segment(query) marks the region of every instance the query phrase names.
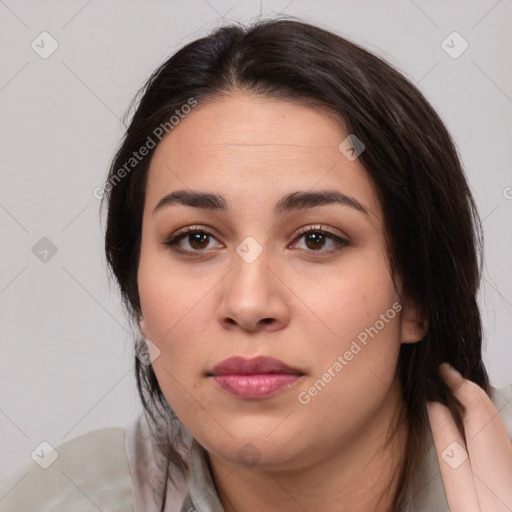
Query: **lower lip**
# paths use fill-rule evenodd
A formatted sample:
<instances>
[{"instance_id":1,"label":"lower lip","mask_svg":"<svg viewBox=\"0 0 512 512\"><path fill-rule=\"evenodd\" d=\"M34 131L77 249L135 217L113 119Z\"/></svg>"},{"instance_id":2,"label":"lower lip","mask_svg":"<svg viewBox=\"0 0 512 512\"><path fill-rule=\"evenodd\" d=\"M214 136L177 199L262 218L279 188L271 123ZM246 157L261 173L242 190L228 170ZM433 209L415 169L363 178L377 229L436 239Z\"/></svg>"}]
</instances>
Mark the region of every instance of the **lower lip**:
<instances>
[{"instance_id":1,"label":"lower lip","mask_svg":"<svg viewBox=\"0 0 512 512\"><path fill-rule=\"evenodd\" d=\"M233 374L212 376L216 383L224 390L233 395L248 399L260 399L272 396L289 387L299 379L301 375L293 374L280 374L275 373L271 374L263 374L247 375Z\"/></svg>"}]
</instances>

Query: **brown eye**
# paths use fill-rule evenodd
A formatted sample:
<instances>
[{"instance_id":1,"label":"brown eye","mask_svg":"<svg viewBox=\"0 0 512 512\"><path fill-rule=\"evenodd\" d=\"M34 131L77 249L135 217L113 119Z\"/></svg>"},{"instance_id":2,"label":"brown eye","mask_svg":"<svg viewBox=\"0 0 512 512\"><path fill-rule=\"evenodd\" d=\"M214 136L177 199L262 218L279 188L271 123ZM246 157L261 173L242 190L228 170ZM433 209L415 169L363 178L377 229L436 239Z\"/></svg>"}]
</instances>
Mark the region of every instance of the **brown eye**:
<instances>
[{"instance_id":1,"label":"brown eye","mask_svg":"<svg viewBox=\"0 0 512 512\"><path fill-rule=\"evenodd\" d=\"M304 239L304 247L298 247L299 249L303 249L309 252L329 253L341 250L344 247L350 245L348 241L328 231L314 227L310 227L300 233L293 245L297 245L299 240Z\"/></svg>"},{"instance_id":2,"label":"brown eye","mask_svg":"<svg viewBox=\"0 0 512 512\"><path fill-rule=\"evenodd\" d=\"M316 232L312 232L305 235L305 242L309 249L316 250L320 249L324 246L327 239L322 233Z\"/></svg>"},{"instance_id":3,"label":"brown eye","mask_svg":"<svg viewBox=\"0 0 512 512\"><path fill-rule=\"evenodd\" d=\"M175 251L186 253L202 252L209 248L210 242L216 238L210 233L202 229L188 229L170 237L164 244L171 247Z\"/></svg>"},{"instance_id":4,"label":"brown eye","mask_svg":"<svg viewBox=\"0 0 512 512\"><path fill-rule=\"evenodd\" d=\"M196 249L204 249L208 246L208 242L209 234L202 232L196 232L192 233L188 233L187 235L190 246Z\"/></svg>"}]
</instances>

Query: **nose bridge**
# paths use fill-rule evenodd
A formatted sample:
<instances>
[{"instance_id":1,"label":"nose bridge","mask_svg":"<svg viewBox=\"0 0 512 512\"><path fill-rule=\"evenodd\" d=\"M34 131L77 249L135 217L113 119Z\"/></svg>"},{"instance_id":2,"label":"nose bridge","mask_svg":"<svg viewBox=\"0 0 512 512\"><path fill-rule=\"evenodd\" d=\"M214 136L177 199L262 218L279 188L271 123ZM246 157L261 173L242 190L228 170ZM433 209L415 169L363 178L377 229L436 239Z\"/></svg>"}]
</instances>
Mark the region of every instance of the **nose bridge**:
<instances>
[{"instance_id":1,"label":"nose bridge","mask_svg":"<svg viewBox=\"0 0 512 512\"><path fill-rule=\"evenodd\" d=\"M246 329L253 330L260 324L282 325L286 321L288 314L288 306L278 279L273 275L271 251L267 250L253 239L247 238L238 246L233 254L233 262L230 271L224 280L223 293L219 309L219 321L225 325L235 323Z\"/></svg>"},{"instance_id":2,"label":"nose bridge","mask_svg":"<svg viewBox=\"0 0 512 512\"><path fill-rule=\"evenodd\" d=\"M265 248L252 237L248 237L239 244L233 257L233 262L228 291L248 302L253 302L266 295L270 294L274 283L271 283L272 276L269 268L270 260L270 251Z\"/></svg>"}]
</instances>

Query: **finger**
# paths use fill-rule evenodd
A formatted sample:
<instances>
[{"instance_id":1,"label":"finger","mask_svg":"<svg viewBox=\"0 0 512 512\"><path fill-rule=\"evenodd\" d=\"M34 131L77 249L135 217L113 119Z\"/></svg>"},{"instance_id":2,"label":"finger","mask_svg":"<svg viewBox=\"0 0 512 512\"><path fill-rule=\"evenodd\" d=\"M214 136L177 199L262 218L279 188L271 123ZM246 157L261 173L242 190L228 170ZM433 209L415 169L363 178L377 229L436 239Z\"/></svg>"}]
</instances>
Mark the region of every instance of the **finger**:
<instances>
[{"instance_id":1,"label":"finger","mask_svg":"<svg viewBox=\"0 0 512 512\"><path fill-rule=\"evenodd\" d=\"M470 463L475 479L475 485L480 504L483 511L512 511L512 444L501 418L492 401L485 391L476 384L464 378L455 370L448 365L443 364L440 368L440 372L455 396L465 408L463 415L463 423Z\"/></svg>"},{"instance_id":2,"label":"finger","mask_svg":"<svg viewBox=\"0 0 512 512\"><path fill-rule=\"evenodd\" d=\"M427 409L444 487L450 512L481 512L475 487L470 463L462 437L448 408L438 402L427 402Z\"/></svg>"}]
</instances>

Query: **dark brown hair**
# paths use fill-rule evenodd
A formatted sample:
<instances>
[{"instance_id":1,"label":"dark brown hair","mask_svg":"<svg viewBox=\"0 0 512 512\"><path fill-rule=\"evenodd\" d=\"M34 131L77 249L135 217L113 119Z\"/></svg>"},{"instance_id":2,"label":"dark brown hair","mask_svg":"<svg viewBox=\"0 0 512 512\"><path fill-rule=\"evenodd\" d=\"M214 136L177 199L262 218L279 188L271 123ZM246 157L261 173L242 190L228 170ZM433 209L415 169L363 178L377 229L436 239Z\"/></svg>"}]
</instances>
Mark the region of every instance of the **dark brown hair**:
<instances>
[{"instance_id":1,"label":"dark brown hair","mask_svg":"<svg viewBox=\"0 0 512 512\"><path fill-rule=\"evenodd\" d=\"M399 473L393 511L401 506L412 478L425 452L425 439L429 428L426 400L438 400L450 406L460 424L459 405L438 375L439 363L448 362L490 394L490 387L481 352L482 335L480 315L476 299L480 278L481 246L482 241L480 221L453 142L441 120L417 88L382 59L341 37L323 29L294 19L279 18L245 27L236 24L219 28L210 35L194 41L182 48L153 73L140 94L140 100L110 169L105 196L108 206L105 248L108 261L130 315L135 319L141 314L137 283L137 277L146 179L152 151L119 179L119 171L154 133L155 128L165 123L192 98L198 102L236 89L263 96L319 105L336 115L349 131L365 144L366 149L359 157L372 181L383 208L389 262L392 273L401 277L403 295L414 301L429 322L428 332L421 342L401 345L398 368L408 425L407 447ZM146 414L154 425L154 435L167 463L186 471L187 467L177 450L180 443L179 422L163 395L151 365L145 366L135 357L137 384Z\"/></svg>"}]
</instances>

